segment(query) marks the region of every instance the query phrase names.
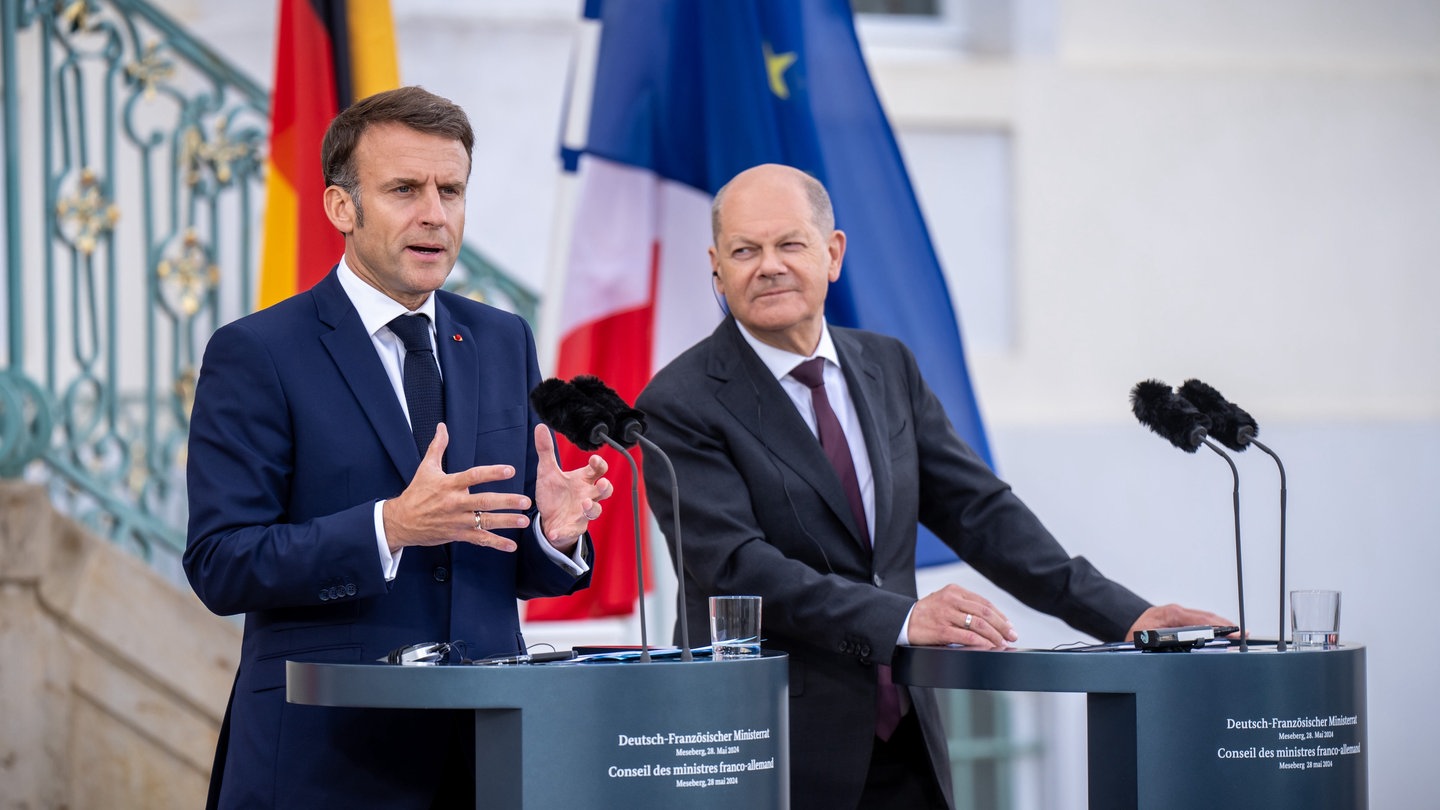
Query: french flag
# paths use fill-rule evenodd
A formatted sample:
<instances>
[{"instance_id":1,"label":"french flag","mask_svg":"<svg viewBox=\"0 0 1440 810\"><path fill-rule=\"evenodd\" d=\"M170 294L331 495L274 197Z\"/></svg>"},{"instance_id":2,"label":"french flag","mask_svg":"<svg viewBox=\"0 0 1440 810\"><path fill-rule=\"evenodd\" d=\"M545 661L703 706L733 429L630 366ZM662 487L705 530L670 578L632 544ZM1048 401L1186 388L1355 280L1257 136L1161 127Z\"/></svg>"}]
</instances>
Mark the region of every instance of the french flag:
<instances>
[{"instance_id":1,"label":"french flag","mask_svg":"<svg viewBox=\"0 0 1440 810\"><path fill-rule=\"evenodd\" d=\"M724 314L709 282L710 204L714 192L738 172L761 163L782 163L802 169L822 181L831 193L838 227L848 233L845 271L829 292L826 317L833 324L887 333L906 341L960 434L988 462L989 451L968 376L958 323L939 264L894 138L868 76L848 0L725 0L588 0L574 62L561 153L567 184L569 230L561 285L552 285L554 334L559 335L555 375L595 374L632 402L656 370L711 332ZM527 603L528 620L577 619L630 614L634 607L637 577L630 500L619 495L606 502L605 518L591 527L597 555L593 585L576 595ZM954 561L954 553L923 532L916 556L921 565ZM606 451L617 494L630 490L630 467L612 451ZM585 454L567 445L560 450L567 469L582 463Z\"/></svg>"}]
</instances>

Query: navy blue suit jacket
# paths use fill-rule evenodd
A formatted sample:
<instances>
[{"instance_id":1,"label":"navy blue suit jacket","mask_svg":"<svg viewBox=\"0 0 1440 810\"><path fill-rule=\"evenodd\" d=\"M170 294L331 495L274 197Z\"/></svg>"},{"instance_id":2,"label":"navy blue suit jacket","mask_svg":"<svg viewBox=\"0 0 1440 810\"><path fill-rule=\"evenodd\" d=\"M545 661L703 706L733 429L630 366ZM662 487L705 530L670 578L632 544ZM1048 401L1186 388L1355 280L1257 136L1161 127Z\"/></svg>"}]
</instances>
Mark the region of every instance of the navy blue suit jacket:
<instances>
[{"instance_id":1,"label":"navy blue suit jacket","mask_svg":"<svg viewBox=\"0 0 1440 810\"><path fill-rule=\"evenodd\" d=\"M285 660L358 662L379 660L396 647L417 642L463 640L470 658L523 650L516 599L563 594L587 585L545 557L534 538L511 533L520 550L510 554L462 543L404 549L397 577L387 582L381 569L373 518L375 501L400 495L421 461L407 421L358 314L333 271L314 288L217 330L205 351L192 417L188 466L190 518L184 568L200 600L218 615L245 614L242 655L211 781L219 780L221 806L344 806L427 807L435 784L453 775L447 720L434 713L316 708L285 703ZM482 464L511 463L517 476L485 487L534 496L536 465L529 392L540 380L531 330L521 318L446 292L436 292L437 353L444 380L448 472Z\"/></svg>"}]
</instances>

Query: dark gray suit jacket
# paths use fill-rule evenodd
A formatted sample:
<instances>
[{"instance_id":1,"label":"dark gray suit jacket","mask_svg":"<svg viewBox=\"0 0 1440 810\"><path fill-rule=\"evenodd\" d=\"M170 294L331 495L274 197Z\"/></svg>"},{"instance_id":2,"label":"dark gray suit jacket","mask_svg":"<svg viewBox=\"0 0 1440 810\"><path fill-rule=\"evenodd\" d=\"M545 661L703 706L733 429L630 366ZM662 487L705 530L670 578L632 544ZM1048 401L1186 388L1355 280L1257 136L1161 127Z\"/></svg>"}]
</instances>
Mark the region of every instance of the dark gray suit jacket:
<instances>
[{"instance_id":1,"label":"dark gray suit jacket","mask_svg":"<svg viewBox=\"0 0 1440 810\"><path fill-rule=\"evenodd\" d=\"M649 437L671 456L679 480L690 639L708 639L706 597L716 594L761 594L765 646L790 654L792 807L835 809L858 804L874 741L876 665L890 663L902 622L917 599L914 556L917 525L923 523L983 575L1029 605L1098 638L1119 639L1149 603L1101 575L1086 559L1068 555L1034 515L956 434L939 402L925 383L908 348L890 337L832 326L831 332L859 416L875 479L875 553L858 534L837 475L786 393L727 318L713 333L658 373L636 403L649 417ZM929 689L909 689L934 766L949 799L949 763L935 697ZM671 487L661 465L645 465L650 505L667 534L672 524Z\"/></svg>"}]
</instances>

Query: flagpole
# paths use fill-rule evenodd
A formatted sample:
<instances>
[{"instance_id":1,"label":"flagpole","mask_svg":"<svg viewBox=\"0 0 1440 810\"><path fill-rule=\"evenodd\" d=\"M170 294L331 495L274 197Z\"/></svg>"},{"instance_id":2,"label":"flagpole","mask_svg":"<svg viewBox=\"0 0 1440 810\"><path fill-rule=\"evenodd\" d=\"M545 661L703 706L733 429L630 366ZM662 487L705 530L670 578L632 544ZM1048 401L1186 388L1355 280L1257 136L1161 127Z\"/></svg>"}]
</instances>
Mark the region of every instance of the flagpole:
<instances>
[{"instance_id":1,"label":"flagpole","mask_svg":"<svg viewBox=\"0 0 1440 810\"><path fill-rule=\"evenodd\" d=\"M563 290L573 238L573 228L577 194L577 167L563 166L556 183L551 231L550 252L536 328L537 351L541 368L548 374L555 370L562 324ZM567 86L561 136L562 161L568 160L567 154L578 156L585 145L590 116L590 106L599 46L600 24L596 21L582 19L576 32Z\"/></svg>"},{"instance_id":2,"label":"flagpole","mask_svg":"<svg viewBox=\"0 0 1440 810\"><path fill-rule=\"evenodd\" d=\"M538 314L538 322L535 326L538 361L544 375L554 375L558 353L564 296L563 289L567 273L567 262L573 238L571 231L574 215L577 179L574 175L562 172L556 182L551 231L550 249Z\"/></svg>"}]
</instances>

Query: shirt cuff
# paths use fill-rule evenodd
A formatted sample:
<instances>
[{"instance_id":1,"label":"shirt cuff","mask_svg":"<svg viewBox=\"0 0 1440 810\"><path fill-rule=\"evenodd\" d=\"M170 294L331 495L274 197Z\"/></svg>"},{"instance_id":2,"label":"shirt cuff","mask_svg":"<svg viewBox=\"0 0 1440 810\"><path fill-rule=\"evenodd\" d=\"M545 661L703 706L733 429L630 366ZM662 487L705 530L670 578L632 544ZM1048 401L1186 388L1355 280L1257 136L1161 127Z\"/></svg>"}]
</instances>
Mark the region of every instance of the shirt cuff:
<instances>
[{"instance_id":1,"label":"shirt cuff","mask_svg":"<svg viewBox=\"0 0 1440 810\"><path fill-rule=\"evenodd\" d=\"M398 568L403 552L403 548L391 554L388 544L388 540L384 530L383 511L384 499L375 503L374 507L373 518L382 573L386 581L392 581L398 573Z\"/></svg>"},{"instance_id":2,"label":"shirt cuff","mask_svg":"<svg viewBox=\"0 0 1440 810\"><path fill-rule=\"evenodd\" d=\"M591 569L583 557L586 547L586 537L582 535L579 539L569 557L556 549L545 538L539 513L536 512L531 528L531 534L539 544L541 549L551 561L563 568L577 579Z\"/></svg>"},{"instance_id":3,"label":"shirt cuff","mask_svg":"<svg viewBox=\"0 0 1440 810\"><path fill-rule=\"evenodd\" d=\"M896 644L899 646L909 644L908 635L908 628L914 605L907 614L899 634Z\"/></svg>"}]
</instances>

